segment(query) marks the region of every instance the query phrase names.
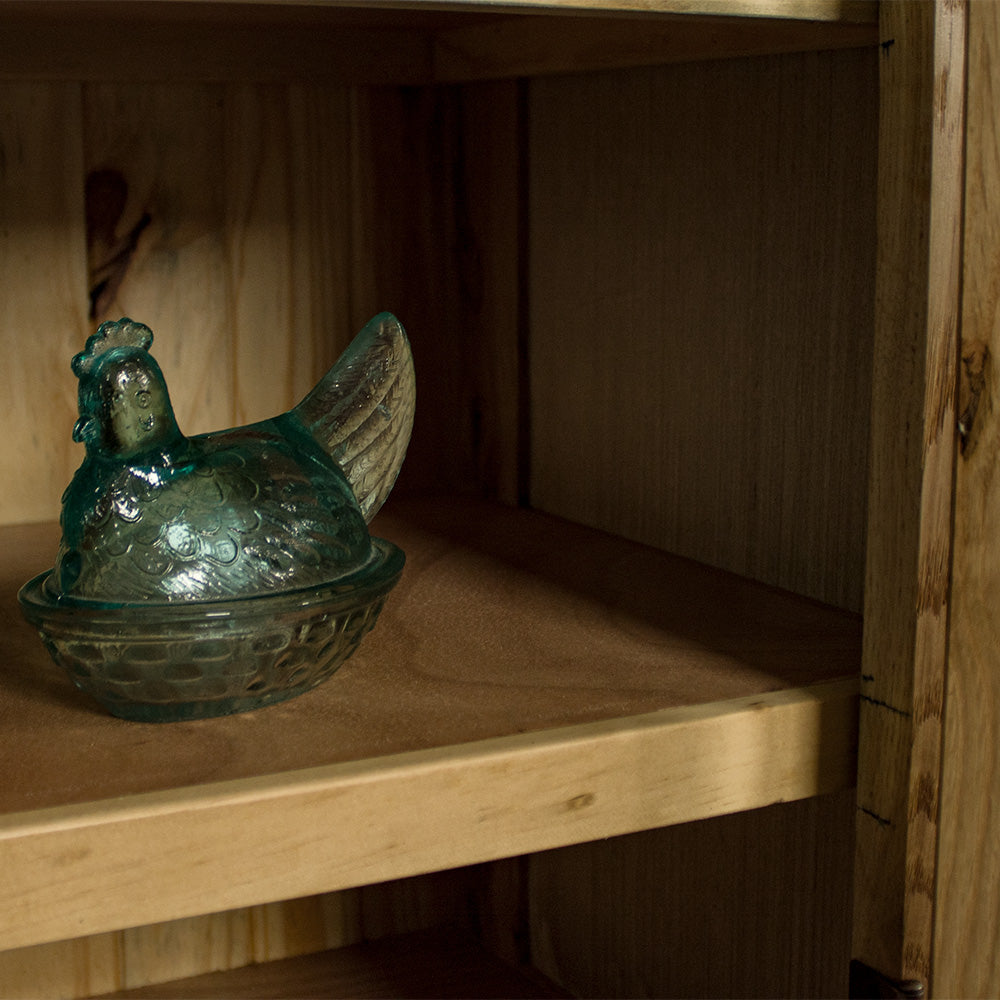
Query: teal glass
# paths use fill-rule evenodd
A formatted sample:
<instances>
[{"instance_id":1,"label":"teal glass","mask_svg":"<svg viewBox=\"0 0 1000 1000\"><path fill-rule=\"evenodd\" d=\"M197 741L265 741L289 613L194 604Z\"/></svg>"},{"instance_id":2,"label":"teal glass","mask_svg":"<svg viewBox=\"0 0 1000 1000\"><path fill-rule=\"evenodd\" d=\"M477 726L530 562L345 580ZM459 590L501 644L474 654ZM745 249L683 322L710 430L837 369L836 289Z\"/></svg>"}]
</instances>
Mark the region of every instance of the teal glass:
<instances>
[{"instance_id":1,"label":"teal glass","mask_svg":"<svg viewBox=\"0 0 1000 1000\"><path fill-rule=\"evenodd\" d=\"M187 438L177 426L162 372L149 351L153 337L148 327L128 319L102 325L71 364L79 380L79 416L73 436L87 447L85 457L63 497L60 544L53 569L27 582L18 595L24 616L37 628L48 651L78 685L120 718L157 722L210 717L257 708L301 693L324 681L349 657L372 626L403 568L404 554L392 543L370 536L367 525L391 491L407 449L415 406L415 379L410 348L403 327L385 312L368 323L330 371L296 408L250 426Z\"/></svg>"}]
</instances>

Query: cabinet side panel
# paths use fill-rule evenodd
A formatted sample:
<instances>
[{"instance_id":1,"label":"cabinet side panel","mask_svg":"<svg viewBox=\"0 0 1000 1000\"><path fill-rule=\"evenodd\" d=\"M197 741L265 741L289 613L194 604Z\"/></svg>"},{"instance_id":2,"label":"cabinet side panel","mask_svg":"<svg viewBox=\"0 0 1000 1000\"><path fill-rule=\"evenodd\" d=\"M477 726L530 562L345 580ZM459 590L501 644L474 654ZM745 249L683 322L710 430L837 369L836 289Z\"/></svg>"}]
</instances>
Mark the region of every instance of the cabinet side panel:
<instances>
[{"instance_id":1,"label":"cabinet side panel","mask_svg":"<svg viewBox=\"0 0 1000 1000\"><path fill-rule=\"evenodd\" d=\"M876 338L874 354L870 489L860 721L854 955L889 978L927 980L930 973L951 552L960 279L965 36L965 4L916 2L883 4L882 19L879 208L880 224Z\"/></svg>"},{"instance_id":2,"label":"cabinet side panel","mask_svg":"<svg viewBox=\"0 0 1000 1000\"><path fill-rule=\"evenodd\" d=\"M540 969L578 996L623 997L840 997L847 996L853 795L845 793L545 853L530 858L531 926L533 958Z\"/></svg>"},{"instance_id":3,"label":"cabinet side panel","mask_svg":"<svg viewBox=\"0 0 1000 1000\"><path fill-rule=\"evenodd\" d=\"M70 434L76 417L76 382L69 369L69 360L86 338L86 288L80 87L72 84L22 84L0 83L0 288L0 321L4 342L4 361L0 368L0 397L4 402L5 433L0 438L0 523L28 522L58 517L60 497L83 453ZM47 554L40 554L39 570L44 569Z\"/></svg>"},{"instance_id":4,"label":"cabinet side panel","mask_svg":"<svg viewBox=\"0 0 1000 1000\"><path fill-rule=\"evenodd\" d=\"M684 65L532 82L530 108L531 502L547 510L855 610L861 599L873 299L875 183L875 52L863 50Z\"/></svg>"},{"instance_id":5,"label":"cabinet side panel","mask_svg":"<svg viewBox=\"0 0 1000 1000\"><path fill-rule=\"evenodd\" d=\"M996 70L1000 52L1000 6L976 3L969 6L965 251L962 321L961 419L968 432L957 464L953 578L943 756L934 947L933 995L943 997L1000 996L1000 750L996 741L1000 727L1000 627L995 606L1000 589L1000 550L996 532L1000 521L1000 492L996 479L1000 450L1000 268L1000 139L996 128L1000 109Z\"/></svg>"}]
</instances>

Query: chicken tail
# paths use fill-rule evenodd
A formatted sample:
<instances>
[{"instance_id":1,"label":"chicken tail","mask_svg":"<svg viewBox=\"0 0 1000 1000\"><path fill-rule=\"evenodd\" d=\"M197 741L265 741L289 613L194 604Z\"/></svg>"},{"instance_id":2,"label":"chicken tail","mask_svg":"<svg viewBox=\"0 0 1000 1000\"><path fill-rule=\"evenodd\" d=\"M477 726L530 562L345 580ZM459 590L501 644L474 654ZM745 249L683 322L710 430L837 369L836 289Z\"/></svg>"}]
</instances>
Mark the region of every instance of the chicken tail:
<instances>
[{"instance_id":1,"label":"chicken tail","mask_svg":"<svg viewBox=\"0 0 1000 1000\"><path fill-rule=\"evenodd\" d=\"M366 521L370 522L391 491L404 459L413 423L416 390L413 361L409 343L402 325L391 313L383 312L369 321L314 389L291 411L339 466L350 483Z\"/></svg>"}]
</instances>

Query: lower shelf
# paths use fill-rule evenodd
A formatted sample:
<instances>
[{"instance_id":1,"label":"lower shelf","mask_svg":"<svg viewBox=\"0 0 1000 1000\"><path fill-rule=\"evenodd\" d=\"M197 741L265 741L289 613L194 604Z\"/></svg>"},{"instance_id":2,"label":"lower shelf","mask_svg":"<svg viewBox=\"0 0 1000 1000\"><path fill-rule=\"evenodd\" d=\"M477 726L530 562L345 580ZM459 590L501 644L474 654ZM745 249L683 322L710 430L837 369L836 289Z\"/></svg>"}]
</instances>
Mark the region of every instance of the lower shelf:
<instances>
[{"instance_id":1,"label":"lower shelf","mask_svg":"<svg viewBox=\"0 0 1000 1000\"><path fill-rule=\"evenodd\" d=\"M459 931L443 930L385 939L329 951L108 994L103 998L134 998L138 1000L222 1000L227 997L253 1000L280 997L286 1000L317 1000L385 998L469 998L557 998L570 996L535 971L517 969L505 963Z\"/></svg>"}]
</instances>

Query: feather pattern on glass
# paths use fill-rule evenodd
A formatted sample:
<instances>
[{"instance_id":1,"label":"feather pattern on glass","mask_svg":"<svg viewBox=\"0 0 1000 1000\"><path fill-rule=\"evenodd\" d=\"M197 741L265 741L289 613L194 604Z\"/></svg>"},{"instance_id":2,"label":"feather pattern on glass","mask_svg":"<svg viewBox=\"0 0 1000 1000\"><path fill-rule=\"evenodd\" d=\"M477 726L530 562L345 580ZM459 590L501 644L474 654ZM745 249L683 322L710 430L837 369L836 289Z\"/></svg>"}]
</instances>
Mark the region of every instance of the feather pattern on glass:
<instances>
[{"instance_id":1,"label":"feather pattern on glass","mask_svg":"<svg viewBox=\"0 0 1000 1000\"><path fill-rule=\"evenodd\" d=\"M405 456L413 423L416 393L414 367L408 340L401 324L390 313L382 313L371 320L361 331L331 370L292 412L341 468L353 490L366 521L370 522L391 491Z\"/></svg>"}]
</instances>

